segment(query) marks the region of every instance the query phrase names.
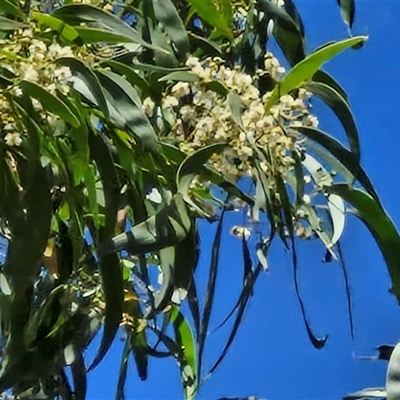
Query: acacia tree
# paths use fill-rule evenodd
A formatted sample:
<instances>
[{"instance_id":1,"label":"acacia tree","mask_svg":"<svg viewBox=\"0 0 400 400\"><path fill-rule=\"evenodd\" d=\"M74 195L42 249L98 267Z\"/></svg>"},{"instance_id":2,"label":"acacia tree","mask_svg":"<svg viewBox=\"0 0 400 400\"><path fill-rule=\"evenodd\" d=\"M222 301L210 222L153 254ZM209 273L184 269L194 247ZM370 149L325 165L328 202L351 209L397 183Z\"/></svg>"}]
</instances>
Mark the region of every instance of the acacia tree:
<instances>
[{"instance_id":1,"label":"acacia tree","mask_svg":"<svg viewBox=\"0 0 400 400\"><path fill-rule=\"evenodd\" d=\"M360 47L367 38L362 36L329 43L306 55L304 26L293 1L245 0L241 2L209 0L132 0L118 6L97 1L59 4L0 0L0 99L2 108L0 147L0 218L2 234L7 241L7 253L0 277L2 367L0 377L0 391L12 390L14 396L85 399L87 373L102 361L120 328L126 334L115 398L122 398L129 357L134 356L140 379L146 380L148 357L175 357L179 364L185 396L192 399L202 381L202 360L215 293L219 251L224 215L231 210L243 209L249 222L232 230L241 240L245 275L236 306L228 317L235 317L226 345L210 372L220 364L234 339L257 278L268 266L268 249L275 240L291 252L297 289L297 245L304 240L320 239L328 260L340 257L339 243L348 209L359 217L373 234L386 261L396 297L400 297L399 235L383 208L369 178L361 166L358 132L346 93L322 68L324 63L346 49ZM204 307L200 307L194 275L200 248L197 222L201 218L217 224ZM318 118L310 113L313 95L319 97L335 112L347 135L349 148L318 128ZM97 356L87 369L83 352L97 333L103 335ZM268 49L268 40L276 40L291 67L287 72ZM341 1L342 14L350 30L354 16L354 2ZM313 347L322 348L327 338L316 338L301 307L306 328ZM252 181L256 194L243 192L236 184L243 178ZM190 316L180 312L181 302L189 303ZM248 235L258 238L256 248L249 248ZM72 369L73 387L67 379L66 368ZM148 271L157 267L157 282ZM216 195L215 188L223 189L224 195Z\"/></svg>"}]
</instances>

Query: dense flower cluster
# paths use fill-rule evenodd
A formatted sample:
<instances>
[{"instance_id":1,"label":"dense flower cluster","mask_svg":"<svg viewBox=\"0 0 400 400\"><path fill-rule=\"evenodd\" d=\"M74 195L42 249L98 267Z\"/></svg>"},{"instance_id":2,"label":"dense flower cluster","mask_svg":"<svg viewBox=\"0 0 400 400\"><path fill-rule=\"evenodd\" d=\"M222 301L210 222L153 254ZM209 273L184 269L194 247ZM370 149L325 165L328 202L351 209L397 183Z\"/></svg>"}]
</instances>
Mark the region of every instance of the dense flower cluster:
<instances>
[{"instance_id":1,"label":"dense flower cluster","mask_svg":"<svg viewBox=\"0 0 400 400\"><path fill-rule=\"evenodd\" d=\"M189 153L204 146L219 142L228 142L234 150L230 157L224 156L214 159L214 165L226 175L234 179L244 174L252 175L252 159L255 149L267 149L273 156L281 173L293 162L290 155L298 138L291 129L288 135L288 126L318 126L318 119L310 113L310 93L300 89L296 98L291 95L282 96L279 103L271 109L270 113L265 114L264 106L271 92L262 95L258 89L257 82L261 75L267 73L277 80L281 79L285 70L271 53L267 53L265 59L265 70L259 70L254 78L244 72L239 68L229 68L219 58L208 58L202 61L194 57L188 59L186 64L199 79L195 82L177 82L163 98L162 108L174 116L172 134L184 151ZM239 102L241 109L241 122L233 117L232 96ZM145 99L144 106L146 113L152 115L154 111L154 103L149 99ZM219 94L215 87L216 83L223 86L231 94L227 96ZM265 163L261 165L266 172L269 168Z\"/></svg>"},{"instance_id":2,"label":"dense flower cluster","mask_svg":"<svg viewBox=\"0 0 400 400\"><path fill-rule=\"evenodd\" d=\"M1 40L0 67L6 75L14 79L15 84L0 93L0 107L2 111L0 126L2 136L5 142L9 146L19 146L22 142L23 133L17 126L15 119L15 113L9 100L9 95L22 96L22 91L18 83L23 80L35 83L41 86L54 95L58 90L66 95L69 91L69 86L68 81L72 75L69 67L58 65L55 61L60 58L65 57L75 57L77 52L68 46L62 46L56 42L50 44L42 40L37 38L38 28L34 26L27 29L16 31L11 37ZM53 127L57 122L58 118L44 111L39 101L33 99L33 106L48 123Z\"/></svg>"}]
</instances>

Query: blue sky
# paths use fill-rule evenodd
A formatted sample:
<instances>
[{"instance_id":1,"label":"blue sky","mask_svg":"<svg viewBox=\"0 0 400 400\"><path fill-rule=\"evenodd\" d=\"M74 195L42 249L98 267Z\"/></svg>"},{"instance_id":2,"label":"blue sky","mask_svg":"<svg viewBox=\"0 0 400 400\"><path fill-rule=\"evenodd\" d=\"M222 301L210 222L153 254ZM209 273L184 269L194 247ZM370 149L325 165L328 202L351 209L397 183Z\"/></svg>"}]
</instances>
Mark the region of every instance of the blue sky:
<instances>
[{"instance_id":1,"label":"blue sky","mask_svg":"<svg viewBox=\"0 0 400 400\"><path fill-rule=\"evenodd\" d=\"M206 382L199 392L199 400L209 400L221 397L248 396L252 395L269 399L303 399L338 400L346 393L367 387L384 386L386 363L381 361L359 361L357 357L375 354L373 349L381 343L395 343L400 337L400 310L394 298L388 292L390 283L385 265L377 247L360 221L350 217L342 241L348 269L354 317L355 339L351 339L349 327L343 276L338 263L323 264L321 260L324 254L320 246L309 244L300 247L300 288L312 328L320 336L328 334L329 338L325 348L319 351L314 349L308 340L294 291L290 258L276 246L270 258L270 270L259 278L255 292L236 340L223 364ZM358 1L353 34L369 34L369 40L362 50L343 53L325 67L333 75L347 92L359 127L362 147L362 163L373 181L385 207L397 226L400 227L400 214L398 196L400 192L400 175L398 171L400 136L398 120L398 106L400 99L400 58L399 54L400 32L400 1ZM181 390L178 366L174 361L151 359L148 382L139 382L133 362L128 377L126 395L129 400L181 399ZM242 276L240 241L227 233L231 225L242 222L237 214L227 217L221 257L221 274L218 282L220 292L211 326L215 327L234 303ZM347 33L335 1L297 1L297 5L306 25L309 51L330 40L346 38ZM117 341L106 359L89 377L89 400L112 399L114 395L122 342ZM315 111L320 121L320 128L344 140L344 134L331 112L322 105L316 104ZM206 274L214 226L202 225L203 252L198 273L201 282ZM222 329L209 337L204 367L210 367L221 348L226 332Z\"/></svg>"}]
</instances>

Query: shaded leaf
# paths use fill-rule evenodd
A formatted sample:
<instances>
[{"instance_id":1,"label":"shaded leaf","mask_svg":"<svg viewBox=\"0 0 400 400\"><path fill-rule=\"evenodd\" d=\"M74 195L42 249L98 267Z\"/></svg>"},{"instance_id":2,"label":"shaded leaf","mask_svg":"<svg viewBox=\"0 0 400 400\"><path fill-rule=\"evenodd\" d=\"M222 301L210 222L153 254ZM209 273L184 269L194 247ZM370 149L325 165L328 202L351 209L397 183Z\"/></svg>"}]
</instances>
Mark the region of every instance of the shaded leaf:
<instances>
[{"instance_id":1,"label":"shaded leaf","mask_svg":"<svg viewBox=\"0 0 400 400\"><path fill-rule=\"evenodd\" d=\"M348 102L348 97L346 93L341 87L330 75L325 72L321 70L317 70L319 71L315 72L312 78L312 81L322 83L330 87L340 94L345 101Z\"/></svg>"},{"instance_id":2,"label":"shaded leaf","mask_svg":"<svg viewBox=\"0 0 400 400\"><path fill-rule=\"evenodd\" d=\"M128 368L128 363L130 352L131 350L129 341L127 339L124 346L119 369L117 388L116 391L115 400L125 400L125 398L124 389L127 376Z\"/></svg>"},{"instance_id":3,"label":"shaded leaf","mask_svg":"<svg viewBox=\"0 0 400 400\"><path fill-rule=\"evenodd\" d=\"M152 0L153 4L155 19L162 24L165 32L168 35L175 46L177 55L182 60L184 60L189 50L189 41L187 32L178 12L171 0Z\"/></svg>"},{"instance_id":4,"label":"shaded leaf","mask_svg":"<svg viewBox=\"0 0 400 400\"><path fill-rule=\"evenodd\" d=\"M233 35L232 28L228 23L223 13L218 10L215 4L212 0L187 0L192 7L200 18L207 22L210 26L214 28L217 34L225 36L230 39L233 39Z\"/></svg>"},{"instance_id":5,"label":"shaded leaf","mask_svg":"<svg viewBox=\"0 0 400 400\"><path fill-rule=\"evenodd\" d=\"M9 0L0 0L0 14L11 15L15 17L19 18L22 20L26 20L26 16L22 9L21 8L17 2L17 4ZM1 22L1 17L0 20Z\"/></svg>"},{"instance_id":6,"label":"shaded leaf","mask_svg":"<svg viewBox=\"0 0 400 400\"><path fill-rule=\"evenodd\" d=\"M353 154L343 147L341 143L326 133L317 129L305 127L296 127L296 129L310 139L318 143L330 152L360 183L370 195L378 201L379 200L373 185L361 166L357 163Z\"/></svg>"},{"instance_id":7,"label":"shaded leaf","mask_svg":"<svg viewBox=\"0 0 400 400\"><path fill-rule=\"evenodd\" d=\"M400 302L400 259L398 256L398 249L400 245L400 236L395 226L383 208L374 198L360 190L352 188L343 184L336 184L323 189L329 193L336 194L349 203L354 207L355 213L365 224L372 234L379 247L387 265L392 282L391 292Z\"/></svg>"},{"instance_id":8,"label":"shaded leaf","mask_svg":"<svg viewBox=\"0 0 400 400\"><path fill-rule=\"evenodd\" d=\"M197 370L201 373L202 369L203 353L211 315L214 300L219 263L219 256L221 244L222 230L225 213L225 208L224 208L220 217L214 239L211 252L211 263L209 271L207 287L203 311L201 317L200 329L198 339L198 363Z\"/></svg>"},{"instance_id":9,"label":"shaded leaf","mask_svg":"<svg viewBox=\"0 0 400 400\"><path fill-rule=\"evenodd\" d=\"M355 11L355 0L337 0L338 3L341 9L341 11L342 17L344 21L349 27L351 30L354 21Z\"/></svg>"},{"instance_id":10,"label":"shaded leaf","mask_svg":"<svg viewBox=\"0 0 400 400\"><path fill-rule=\"evenodd\" d=\"M173 81L186 82L198 82L200 78L196 75L192 73L185 71L174 71L158 79L159 82L167 81L169 80Z\"/></svg>"},{"instance_id":11,"label":"shaded leaf","mask_svg":"<svg viewBox=\"0 0 400 400\"><path fill-rule=\"evenodd\" d=\"M75 76L83 82L89 92L92 96L95 104L99 106L99 109L103 112L105 117L109 117L109 112L106 100L103 91L97 78L95 74L81 61L77 59L73 58L61 58L57 60L58 64L66 66L70 68L74 76Z\"/></svg>"},{"instance_id":12,"label":"shaded leaf","mask_svg":"<svg viewBox=\"0 0 400 400\"><path fill-rule=\"evenodd\" d=\"M311 79L315 73L319 70L324 63L348 48L367 40L367 36L359 36L332 43L310 54L303 60L295 65L283 79L275 87L271 95L268 99L265 105L265 111L267 112L278 102L280 97L299 87Z\"/></svg>"},{"instance_id":13,"label":"shaded leaf","mask_svg":"<svg viewBox=\"0 0 400 400\"><path fill-rule=\"evenodd\" d=\"M297 21L293 19L285 9L278 6L267 0L260 0L256 3L260 9L273 19L274 23L274 36L279 46L287 59L292 66L298 63L305 58L304 27L298 14L293 3L290 3L292 7L288 6L293 16L298 16Z\"/></svg>"},{"instance_id":14,"label":"shaded leaf","mask_svg":"<svg viewBox=\"0 0 400 400\"><path fill-rule=\"evenodd\" d=\"M103 70L98 72L99 79L103 87L110 95L108 100L115 108L124 121L126 125L130 130L138 139L144 150L156 151L158 147L158 139L153 127L144 112L138 94L132 86L123 78L119 75L108 71Z\"/></svg>"},{"instance_id":15,"label":"shaded leaf","mask_svg":"<svg viewBox=\"0 0 400 400\"><path fill-rule=\"evenodd\" d=\"M360 148L358 131L351 111L348 102L337 92L326 84L315 82L310 82L303 86L307 90L313 93L328 105L339 119L347 135L349 142L351 151L352 151L355 157L355 161L358 165L360 161Z\"/></svg>"},{"instance_id":16,"label":"shaded leaf","mask_svg":"<svg viewBox=\"0 0 400 400\"><path fill-rule=\"evenodd\" d=\"M87 382L86 369L84 359L82 353L76 356L74 361L71 365L71 370L73 379L74 387L74 392L76 400L85 400L87 391Z\"/></svg>"},{"instance_id":17,"label":"shaded leaf","mask_svg":"<svg viewBox=\"0 0 400 400\"><path fill-rule=\"evenodd\" d=\"M12 31L20 29L24 27L25 27L25 25L17 21L13 20L0 16L0 31Z\"/></svg>"},{"instance_id":18,"label":"shaded leaf","mask_svg":"<svg viewBox=\"0 0 400 400\"><path fill-rule=\"evenodd\" d=\"M42 87L32 82L23 80L20 84L21 89L28 95L33 98L37 99L42 105L45 110L58 116L65 121L69 123L74 127L80 127L80 121L67 106L67 105L58 98L53 95L48 91Z\"/></svg>"}]
</instances>

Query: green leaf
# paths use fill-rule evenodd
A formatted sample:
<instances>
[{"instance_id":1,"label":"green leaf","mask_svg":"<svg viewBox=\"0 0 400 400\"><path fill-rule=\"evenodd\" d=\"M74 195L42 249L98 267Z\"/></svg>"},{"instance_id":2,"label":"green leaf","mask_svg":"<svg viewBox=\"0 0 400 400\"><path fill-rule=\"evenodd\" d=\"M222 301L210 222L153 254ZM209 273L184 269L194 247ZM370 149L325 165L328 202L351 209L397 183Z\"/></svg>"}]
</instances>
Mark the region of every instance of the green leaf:
<instances>
[{"instance_id":1,"label":"green leaf","mask_svg":"<svg viewBox=\"0 0 400 400\"><path fill-rule=\"evenodd\" d=\"M173 270L176 258L175 252L175 248L171 246L172 247L165 247L159 250L160 265L163 276L163 282L160 289L154 293L154 311L158 311L164 309L168 304L170 300L172 292L173 286Z\"/></svg>"},{"instance_id":2,"label":"green leaf","mask_svg":"<svg viewBox=\"0 0 400 400\"><path fill-rule=\"evenodd\" d=\"M119 370L117 388L115 398L115 400L123 400L125 399L124 390L126 379L127 378L128 366L129 357L131 350L129 341L127 340L125 343L121 359Z\"/></svg>"},{"instance_id":3,"label":"green leaf","mask_svg":"<svg viewBox=\"0 0 400 400\"><path fill-rule=\"evenodd\" d=\"M28 95L33 98L37 99L42 105L45 110L58 116L76 128L80 126L80 121L67 106L58 98L53 95L42 87L32 82L27 81L23 80L20 84L21 89Z\"/></svg>"},{"instance_id":4,"label":"green leaf","mask_svg":"<svg viewBox=\"0 0 400 400\"><path fill-rule=\"evenodd\" d=\"M134 69L120 62L113 60L109 60L105 65L110 67L113 71L118 73L124 76L125 78L131 85L140 89L142 93L142 98L149 97L151 89L148 81L137 73Z\"/></svg>"},{"instance_id":5,"label":"green leaf","mask_svg":"<svg viewBox=\"0 0 400 400\"><path fill-rule=\"evenodd\" d=\"M297 22L295 22L285 9L278 6L267 0L260 0L256 3L260 9L273 19L274 23L274 36L279 46L287 59L292 66L298 63L305 58L305 46L304 37L301 31L301 25Z\"/></svg>"},{"instance_id":6,"label":"green leaf","mask_svg":"<svg viewBox=\"0 0 400 400\"><path fill-rule=\"evenodd\" d=\"M187 0L192 7L200 18L207 22L211 27L214 27L216 33L224 36L229 39L233 39L233 34L232 27L230 26L225 18L223 13L219 11L212 0Z\"/></svg>"},{"instance_id":7,"label":"green leaf","mask_svg":"<svg viewBox=\"0 0 400 400\"><path fill-rule=\"evenodd\" d=\"M61 58L56 61L58 64L66 66L70 68L72 73L85 84L88 89L97 103L99 109L103 112L105 117L108 118L109 116L109 112L106 100L103 91L97 78L95 74L81 61L77 59L73 58Z\"/></svg>"},{"instance_id":8,"label":"green leaf","mask_svg":"<svg viewBox=\"0 0 400 400\"><path fill-rule=\"evenodd\" d=\"M295 128L309 139L319 144L327 150L352 174L354 178L358 180L368 193L379 202L379 199L373 185L363 169L357 162L354 154L345 148L335 139L324 132L314 128L304 127L297 127Z\"/></svg>"},{"instance_id":9,"label":"green leaf","mask_svg":"<svg viewBox=\"0 0 400 400\"><path fill-rule=\"evenodd\" d=\"M350 47L366 41L368 37L366 36L359 36L330 44L312 53L303 60L294 66L283 79L283 80L276 85L271 95L265 105L265 111L267 112L278 102L280 97L301 86L305 83L312 79L313 75L320 69L323 64L331 59L338 54Z\"/></svg>"},{"instance_id":10,"label":"green leaf","mask_svg":"<svg viewBox=\"0 0 400 400\"><path fill-rule=\"evenodd\" d=\"M245 107L245 106L240 96L236 93L229 93L227 97L228 104L229 106L233 121L241 128L244 130L243 122L242 121L242 117Z\"/></svg>"},{"instance_id":11,"label":"green leaf","mask_svg":"<svg viewBox=\"0 0 400 400\"><path fill-rule=\"evenodd\" d=\"M337 0L338 3L341 9L342 19L343 17L344 22L348 25L349 29L351 29L354 21L355 11L355 0Z\"/></svg>"},{"instance_id":12,"label":"green leaf","mask_svg":"<svg viewBox=\"0 0 400 400\"><path fill-rule=\"evenodd\" d=\"M174 71L158 79L159 82L171 80L171 81L188 82L198 82L200 78L196 75L192 73L185 71Z\"/></svg>"},{"instance_id":13,"label":"green leaf","mask_svg":"<svg viewBox=\"0 0 400 400\"><path fill-rule=\"evenodd\" d=\"M139 141L144 150L148 150L156 152L158 148L158 139L153 127L142 109L139 96L135 89L130 84L130 83L119 75L108 71L103 70L96 72L103 87L109 94L109 102L114 106L116 110L125 122L126 125Z\"/></svg>"},{"instance_id":14,"label":"green leaf","mask_svg":"<svg viewBox=\"0 0 400 400\"><path fill-rule=\"evenodd\" d=\"M100 254L99 265L101 276L105 302L105 313L103 335L98 352L88 371L94 369L102 360L108 351L115 337L120 323L122 319L123 305L123 283L122 270L117 253ZM111 239L113 235L117 220L117 214L119 205L120 185L109 146L105 142L102 137L92 132L89 139L91 154L94 159L102 181L105 199L105 227L100 229L99 236L100 243Z\"/></svg>"},{"instance_id":15,"label":"green leaf","mask_svg":"<svg viewBox=\"0 0 400 400\"><path fill-rule=\"evenodd\" d=\"M138 31L114 15L105 11L100 8L87 4L70 4L59 8L53 12L53 16L73 25L78 25L82 22L91 23L95 23L119 35L124 37L129 41L140 44L146 47L153 48L155 47L145 42ZM159 50L163 50L158 48L157 48Z\"/></svg>"},{"instance_id":16,"label":"green leaf","mask_svg":"<svg viewBox=\"0 0 400 400\"><path fill-rule=\"evenodd\" d=\"M330 75L325 72L321 70L319 70L313 75L312 80L314 82L319 82L324 84L330 87L339 93L346 102L348 103L348 97L346 93L341 87Z\"/></svg>"},{"instance_id":17,"label":"green leaf","mask_svg":"<svg viewBox=\"0 0 400 400\"><path fill-rule=\"evenodd\" d=\"M349 187L343 183L324 188L327 193L334 194L339 196L354 207L355 213L364 223L370 231L379 247L387 265L392 282L391 292L397 299L400 303L400 259L399 255L400 241L400 236L394 224L380 204L373 198L363 191Z\"/></svg>"},{"instance_id":18,"label":"green leaf","mask_svg":"<svg viewBox=\"0 0 400 400\"><path fill-rule=\"evenodd\" d=\"M100 224L99 212L99 208L97 200L96 179L95 169L93 165L87 165L84 174L84 179L86 188L88 193L88 197L89 209L93 217L93 221L96 228L99 228Z\"/></svg>"},{"instance_id":19,"label":"green leaf","mask_svg":"<svg viewBox=\"0 0 400 400\"><path fill-rule=\"evenodd\" d=\"M325 84L317 82L310 82L303 86L303 87L317 96L328 105L339 119L347 135L351 150L355 156L355 160L359 165L360 159L360 147L358 131L351 111L348 103L337 91Z\"/></svg>"},{"instance_id":20,"label":"green leaf","mask_svg":"<svg viewBox=\"0 0 400 400\"><path fill-rule=\"evenodd\" d=\"M16 21L0 16L0 31L12 31L20 29L25 27L25 25L17 21Z\"/></svg>"},{"instance_id":21,"label":"green leaf","mask_svg":"<svg viewBox=\"0 0 400 400\"><path fill-rule=\"evenodd\" d=\"M56 31L65 39L70 42L74 42L79 36L77 30L73 27L67 24L63 21L51 15L38 12L33 12L32 15L33 19L37 20L39 23Z\"/></svg>"},{"instance_id":22,"label":"green leaf","mask_svg":"<svg viewBox=\"0 0 400 400\"><path fill-rule=\"evenodd\" d=\"M155 18L163 27L165 32L170 38L176 48L176 52L179 59L184 60L186 57L189 50L189 41L187 32L178 12L171 0L152 0Z\"/></svg>"},{"instance_id":23,"label":"green leaf","mask_svg":"<svg viewBox=\"0 0 400 400\"><path fill-rule=\"evenodd\" d=\"M198 337L198 363L197 370L201 372L202 368L203 354L212 310L215 294L219 263L219 257L221 245L222 231L225 212L225 208L224 208L220 217L214 239L211 252L211 263L209 271L207 287L203 311L201 316L199 336Z\"/></svg>"},{"instance_id":24,"label":"green leaf","mask_svg":"<svg viewBox=\"0 0 400 400\"><path fill-rule=\"evenodd\" d=\"M114 237L111 242L105 243L101 251L105 254L112 252L117 252L124 249L133 255L143 254L159 250L167 247L174 246L186 237L191 227L192 221L188 213L188 208L180 194L176 194L169 205L163 208L154 215L150 217L141 223L133 226L130 232L121 234Z\"/></svg>"},{"instance_id":25,"label":"green leaf","mask_svg":"<svg viewBox=\"0 0 400 400\"><path fill-rule=\"evenodd\" d=\"M177 172L176 180L177 190L189 204L193 203L189 195L189 191L190 185L195 176L200 173L205 163L207 163L212 155L218 152L220 152L228 146L226 143L218 143L210 145L198 150L184 160L180 166Z\"/></svg>"},{"instance_id":26,"label":"green leaf","mask_svg":"<svg viewBox=\"0 0 400 400\"><path fill-rule=\"evenodd\" d=\"M186 399L193 399L196 389L197 368L196 357L196 346L192 331L189 324L181 312L179 312L179 307L173 306L171 310L170 320L173 325L177 346L178 345L181 350L180 363L181 373L182 375ZM188 366L190 371L184 367ZM189 372L190 376L187 376Z\"/></svg>"},{"instance_id":27,"label":"green leaf","mask_svg":"<svg viewBox=\"0 0 400 400\"><path fill-rule=\"evenodd\" d=\"M26 16L25 14L19 5L15 4L11 1L7 0L0 0L0 14L11 15L21 19L22 20L26 20Z\"/></svg>"},{"instance_id":28,"label":"green leaf","mask_svg":"<svg viewBox=\"0 0 400 400\"><path fill-rule=\"evenodd\" d=\"M123 43L130 43L135 42L131 38L121 35L117 33L102 29L91 28L87 27L76 27L75 29L79 36L85 44L103 43L111 44L118 43L116 44Z\"/></svg>"}]
</instances>

